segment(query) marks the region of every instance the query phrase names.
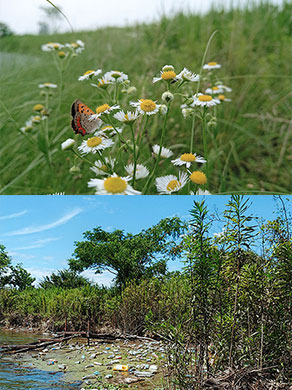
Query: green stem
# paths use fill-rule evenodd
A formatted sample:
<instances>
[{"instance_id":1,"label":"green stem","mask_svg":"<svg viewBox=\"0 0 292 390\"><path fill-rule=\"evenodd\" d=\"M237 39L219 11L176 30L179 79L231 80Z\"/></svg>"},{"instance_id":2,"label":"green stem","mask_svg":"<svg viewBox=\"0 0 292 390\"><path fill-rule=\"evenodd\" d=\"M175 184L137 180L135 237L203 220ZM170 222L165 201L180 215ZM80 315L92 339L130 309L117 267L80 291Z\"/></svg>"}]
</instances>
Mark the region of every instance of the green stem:
<instances>
[{"instance_id":1,"label":"green stem","mask_svg":"<svg viewBox=\"0 0 292 390\"><path fill-rule=\"evenodd\" d=\"M191 137L190 148L190 152L192 155L193 151L194 138L195 124L195 120L196 120L195 116L193 116L192 123Z\"/></svg>"},{"instance_id":2,"label":"green stem","mask_svg":"<svg viewBox=\"0 0 292 390\"><path fill-rule=\"evenodd\" d=\"M207 138L207 132L206 115L206 107L204 107L204 109L202 121L203 139L204 153L204 157L207 161L206 164L206 168L207 178L208 176L208 166L209 168L208 155Z\"/></svg>"},{"instance_id":3,"label":"green stem","mask_svg":"<svg viewBox=\"0 0 292 390\"><path fill-rule=\"evenodd\" d=\"M207 44L202 60L199 76L199 82L198 80L197 90L196 94L198 94L200 87L202 71L203 71L203 66L205 62L206 58L211 42L212 41L214 36L220 31L216 30L215 30L210 37L207 43Z\"/></svg>"},{"instance_id":4,"label":"green stem","mask_svg":"<svg viewBox=\"0 0 292 390\"><path fill-rule=\"evenodd\" d=\"M124 143L132 152L134 150L129 146L127 142L124 138L119 132L116 128L113 122L110 117L111 116L108 116L108 120L110 124L113 128L117 134L119 138L120 142Z\"/></svg>"},{"instance_id":5,"label":"green stem","mask_svg":"<svg viewBox=\"0 0 292 390\"><path fill-rule=\"evenodd\" d=\"M168 108L167 112L165 116L160 142L160 146L158 156L157 156L155 165L151 175L149 177L143 189L143 194L146 195L150 185L154 177L158 166L160 161L162 148L163 147L166 131L166 127L169 114L170 104L172 103L168 103L167 109Z\"/></svg>"},{"instance_id":6,"label":"green stem","mask_svg":"<svg viewBox=\"0 0 292 390\"><path fill-rule=\"evenodd\" d=\"M146 114L146 120L143 127L141 132L140 135L138 146L138 152L137 159L139 158L141 149L142 140L146 130L148 124L149 118L148 114L147 116Z\"/></svg>"},{"instance_id":7,"label":"green stem","mask_svg":"<svg viewBox=\"0 0 292 390\"><path fill-rule=\"evenodd\" d=\"M81 155L74 149L72 149L72 152L79 158L92 166L95 167L95 164L85 158Z\"/></svg>"},{"instance_id":8,"label":"green stem","mask_svg":"<svg viewBox=\"0 0 292 390\"><path fill-rule=\"evenodd\" d=\"M193 154L194 135L195 128L195 124L196 118L194 114L192 121L191 139L190 146L190 154ZM188 187L188 194L190 194L191 186L191 184L189 180Z\"/></svg>"},{"instance_id":9,"label":"green stem","mask_svg":"<svg viewBox=\"0 0 292 390\"><path fill-rule=\"evenodd\" d=\"M101 152L99 152L100 159L101 159L104 164L109 170L112 175L113 173L113 172L110 166L107 164L105 159Z\"/></svg>"},{"instance_id":10,"label":"green stem","mask_svg":"<svg viewBox=\"0 0 292 390\"><path fill-rule=\"evenodd\" d=\"M132 185L134 188L136 176L137 163L136 146L135 134L133 126L133 124L130 124L131 133L132 135L133 149L134 167L133 174Z\"/></svg>"}]
</instances>

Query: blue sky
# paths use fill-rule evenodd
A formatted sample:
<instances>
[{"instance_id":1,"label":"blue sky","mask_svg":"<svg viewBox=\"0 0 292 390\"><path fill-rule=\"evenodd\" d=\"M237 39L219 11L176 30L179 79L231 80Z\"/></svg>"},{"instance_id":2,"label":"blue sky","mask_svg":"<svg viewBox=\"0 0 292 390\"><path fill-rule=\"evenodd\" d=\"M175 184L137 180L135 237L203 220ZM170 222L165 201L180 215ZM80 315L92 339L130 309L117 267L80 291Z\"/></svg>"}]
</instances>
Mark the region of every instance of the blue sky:
<instances>
[{"instance_id":1,"label":"blue sky","mask_svg":"<svg viewBox=\"0 0 292 390\"><path fill-rule=\"evenodd\" d=\"M108 231L120 229L133 233L137 233L152 226L164 218L177 215L184 219L189 219L189 211L192 207L194 199L200 199L204 197L178 196L133 196L127 197L117 196L0 196L0 244L4 244L14 264L21 262L25 268L29 270L37 280L57 269L61 269L67 267L67 260L71 257L74 250L74 241L81 241L83 232L99 226ZM249 199L253 202L249 212L267 219L273 218L276 208L272 196L253 196ZM230 196L206 196L205 198L210 211L216 207L219 211L223 211ZM111 278L110 274L95 275L93 271L86 271L86 276L101 284L109 285ZM178 269L181 265L177 262L169 264L171 270ZM220 232L221 227L217 225L213 227L213 232ZM292 202L292 195L288 197Z\"/></svg>"}]
</instances>

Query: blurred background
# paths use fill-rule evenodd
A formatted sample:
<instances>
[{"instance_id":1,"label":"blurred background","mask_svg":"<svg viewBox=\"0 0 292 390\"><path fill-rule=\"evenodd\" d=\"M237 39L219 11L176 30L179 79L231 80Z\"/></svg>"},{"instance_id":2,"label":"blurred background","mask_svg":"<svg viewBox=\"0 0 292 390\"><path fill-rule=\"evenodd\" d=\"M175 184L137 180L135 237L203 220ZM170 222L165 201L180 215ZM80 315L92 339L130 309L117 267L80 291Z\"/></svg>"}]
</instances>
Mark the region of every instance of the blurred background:
<instances>
[{"instance_id":1,"label":"blurred background","mask_svg":"<svg viewBox=\"0 0 292 390\"><path fill-rule=\"evenodd\" d=\"M105 2L100 0L84 0L81 2L78 0L59 0L53 2L60 9L64 12L73 25L75 31L90 30L106 26L120 26L131 25L136 23L157 21L163 16L170 16L181 11L188 13L193 13L202 14L208 12L211 8L228 10L232 7L240 7L253 6L260 3L262 0L148 0L125 0L121 3L116 0L109 0ZM45 0L13 0L9 1L1 0L0 16L0 21L6 24L11 30L17 34L40 34L62 32L68 31L68 26L60 14ZM282 4L284 0L269 0L273 4Z\"/></svg>"}]
</instances>

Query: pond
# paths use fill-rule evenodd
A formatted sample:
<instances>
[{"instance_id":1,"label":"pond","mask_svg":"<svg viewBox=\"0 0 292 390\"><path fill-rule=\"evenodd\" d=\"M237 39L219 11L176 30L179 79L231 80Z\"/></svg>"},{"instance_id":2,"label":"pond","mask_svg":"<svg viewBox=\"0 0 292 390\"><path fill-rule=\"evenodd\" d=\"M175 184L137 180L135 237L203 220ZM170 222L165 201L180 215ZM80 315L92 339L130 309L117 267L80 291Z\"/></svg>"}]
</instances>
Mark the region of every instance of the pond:
<instances>
[{"instance_id":1,"label":"pond","mask_svg":"<svg viewBox=\"0 0 292 390\"><path fill-rule=\"evenodd\" d=\"M30 389L44 390L49 389L88 389L93 387L99 388L98 384L103 383L104 388L117 388L122 389L127 388L151 390L161 387L165 370L165 363L164 348L159 342L148 340L131 341L125 340L118 340L111 342L91 340L89 347L84 339L75 338L66 343L56 343L47 347L22 353L1 355L0 350L0 390L17 389L21 390ZM0 344L24 344L36 341L45 336L30 333L6 331L0 331ZM126 370L115 369L118 367L127 367Z\"/></svg>"},{"instance_id":2,"label":"pond","mask_svg":"<svg viewBox=\"0 0 292 390\"><path fill-rule=\"evenodd\" d=\"M62 381L63 373L61 372L53 372L40 370L36 368L30 363L24 364L15 357L15 355L8 355L2 356L0 351L0 390L9 390L16 389L20 390L33 389L41 390L54 389L58 390L61 389L75 390L80 388L80 381L76 382L72 384ZM44 337L44 335L34 334L27 332L4 331L0 330L0 344L24 344L33 342L38 340L39 336Z\"/></svg>"}]
</instances>

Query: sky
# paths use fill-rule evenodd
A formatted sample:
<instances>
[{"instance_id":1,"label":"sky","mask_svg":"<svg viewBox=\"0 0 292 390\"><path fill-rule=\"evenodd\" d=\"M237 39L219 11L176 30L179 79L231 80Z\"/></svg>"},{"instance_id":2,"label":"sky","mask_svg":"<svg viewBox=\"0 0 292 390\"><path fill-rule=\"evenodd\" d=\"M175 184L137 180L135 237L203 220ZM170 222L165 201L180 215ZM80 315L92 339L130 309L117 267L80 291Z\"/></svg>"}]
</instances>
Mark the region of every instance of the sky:
<instances>
[{"instance_id":1,"label":"sky","mask_svg":"<svg viewBox=\"0 0 292 390\"><path fill-rule=\"evenodd\" d=\"M99 0L52 0L53 3L61 7L63 11L70 21L75 31L86 30L90 30L105 26L122 26L132 24L139 22L150 22L158 19L164 14L170 15L180 10L187 12L192 11L198 13L205 13L212 5L219 6L223 4L228 7L230 3L241 5L248 3L262 1L260 0L121 0L109 0L105 1ZM44 6L50 6L46 0L0 0L0 22L7 23L15 33L20 34L37 33L39 29L38 22L44 21L44 14L39 7ZM60 31L68 31L68 25L64 19L60 23ZM270 3L281 4L283 0L269 0Z\"/></svg>"},{"instance_id":2,"label":"sky","mask_svg":"<svg viewBox=\"0 0 292 390\"><path fill-rule=\"evenodd\" d=\"M224 210L230 196L208 196L204 197L180 196L0 196L0 244L4 245L12 260L13 264L20 263L39 281L45 276L56 270L66 268L68 259L72 257L74 250L74 242L82 240L84 232L99 226L104 230L111 231L118 229L135 234L154 225L164 218L171 217L176 215L185 220L189 219L189 212L192 208L194 200L200 200L205 199L207 205L210 210L218 209L219 213ZM251 213L266 219L271 219L275 217L273 213L276 209L273 196L251 196ZM111 273L96 275L93 270L88 270L83 274L91 280L97 283L109 286L112 280ZM177 261L169 263L169 271L180 269L183 263ZM223 227L216 224L213 228L212 233L219 233ZM292 195L288 197L292 202Z\"/></svg>"}]
</instances>

